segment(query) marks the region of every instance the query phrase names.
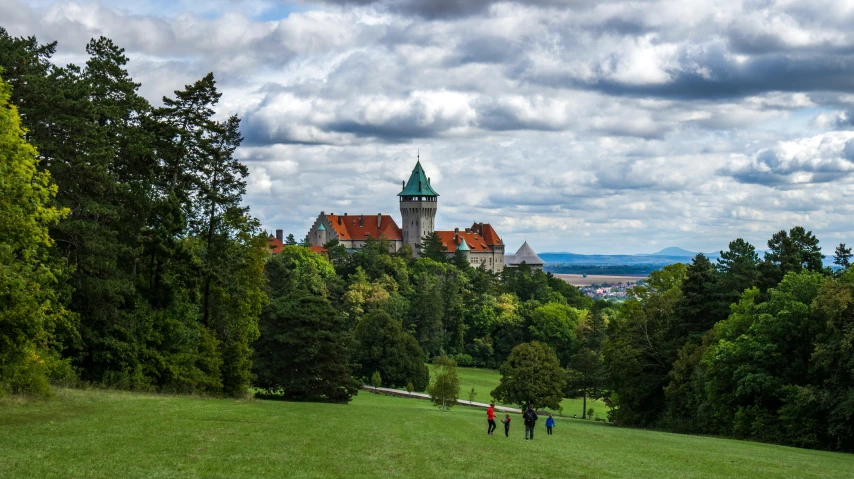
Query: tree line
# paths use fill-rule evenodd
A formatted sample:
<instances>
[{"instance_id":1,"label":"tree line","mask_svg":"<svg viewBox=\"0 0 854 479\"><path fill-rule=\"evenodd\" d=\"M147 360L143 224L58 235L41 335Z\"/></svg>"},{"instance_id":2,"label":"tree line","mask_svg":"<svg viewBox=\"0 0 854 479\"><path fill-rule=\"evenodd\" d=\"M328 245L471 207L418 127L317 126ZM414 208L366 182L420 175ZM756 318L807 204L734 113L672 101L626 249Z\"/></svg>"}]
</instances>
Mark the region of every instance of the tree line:
<instances>
[{"instance_id":1,"label":"tree line","mask_svg":"<svg viewBox=\"0 0 854 479\"><path fill-rule=\"evenodd\" d=\"M41 44L33 37L16 39L0 27L0 110L3 116L0 216L0 389L13 392L47 393L48 381L84 382L128 389L210 393L237 396L245 393L251 380L251 344L258 336L257 319L266 300L264 281L267 239L241 202L248 170L233 155L241 140L238 118L215 119L214 109L220 97L212 73L163 99L163 106L155 108L138 93L139 85L127 74L125 51L106 38L92 39L85 48L89 58L84 65L55 66L51 61L57 43Z\"/></svg>"}]
</instances>

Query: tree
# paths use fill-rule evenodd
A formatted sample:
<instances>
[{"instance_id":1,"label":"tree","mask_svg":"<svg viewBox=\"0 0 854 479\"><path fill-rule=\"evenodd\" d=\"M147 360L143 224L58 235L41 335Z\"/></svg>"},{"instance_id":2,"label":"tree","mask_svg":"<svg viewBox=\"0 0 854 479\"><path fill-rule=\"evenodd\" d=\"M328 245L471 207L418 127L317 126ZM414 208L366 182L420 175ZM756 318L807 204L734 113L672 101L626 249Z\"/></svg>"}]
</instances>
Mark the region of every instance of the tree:
<instances>
[{"instance_id":1,"label":"tree","mask_svg":"<svg viewBox=\"0 0 854 479\"><path fill-rule=\"evenodd\" d=\"M670 333L672 341L679 347L689 338L694 342L698 342L700 337L717 322L726 318L730 303L721 298L718 285L719 279L718 271L704 255L700 252L686 269L686 275L680 286L682 294L676 305L675 310L678 320L673 322Z\"/></svg>"},{"instance_id":2,"label":"tree","mask_svg":"<svg viewBox=\"0 0 854 479\"><path fill-rule=\"evenodd\" d=\"M435 231L427 234L422 238L419 247L420 256L438 262L443 263L447 262L447 248Z\"/></svg>"},{"instance_id":3,"label":"tree","mask_svg":"<svg viewBox=\"0 0 854 479\"><path fill-rule=\"evenodd\" d=\"M723 426L725 433L743 438L788 443L790 439L785 428L787 423L780 420L780 411L791 401L792 387L804 385L810 376L810 360L815 350L815 340L825 325L812 316L810 306L826 280L822 273L805 271L800 273L790 273L771 291L769 301L757 304L741 304L739 313L716 325L716 340L703 355L705 389L708 401L714 409L712 414ZM744 293L751 300L756 297L755 290L749 290Z\"/></svg>"},{"instance_id":4,"label":"tree","mask_svg":"<svg viewBox=\"0 0 854 479\"><path fill-rule=\"evenodd\" d=\"M297 242L293 234L288 234L288 235L285 240L285 245L292 246L298 245L297 244Z\"/></svg>"},{"instance_id":5,"label":"tree","mask_svg":"<svg viewBox=\"0 0 854 479\"><path fill-rule=\"evenodd\" d=\"M399 321L394 320L388 313L382 310L378 310L366 315L355 328L356 352L355 361L359 366L355 376L366 378L376 370L380 373L385 386L403 388L411 381L417 391L423 391L429 383L429 371L425 363L425 356L418 343L411 335L403 330Z\"/></svg>"},{"instance_id":6,"label":"tree","mask_svg":"<svg viewBox=\"0 0 854 479\"><path fill-rule=\"evenodd\" d=\"M454 405L456 405L459 394L459 379L456 372L456 362L444 355L434 359L433 380L427 389L427 392L436 406L441 406L443 411L449 409Z\"/></svg>"},{"instance_id":7,"label":"tree","mask_svg":"<svg viewBox=\"0 0 854 479\"><path fill-rule=\"evenodd\" d=\"M836 248L833 263L839 266L843 269L847 269L851 263L850 261L852 257L852 249L847 247L845 243L840 243Z\"/></svg>"},{"instance_id":8,"label":"tree","mask_svg":"<svg viewBox=\"0 0 854 479\"><path fill-rule=\"evenodd\" d=\"M303 296L298 298L288 297L277 298L264 309L260 322L261 336L254 344L254 371L256 376L255 385L270 394L281 393L285 399L313 401L347 402L358 392L358 385L352 378L350 366L350 347L352 339L347 319L324 298L316 296Z\"/></svg>"},{"instance_id":9,"label":"tree","mask_svg":"<svg viewBox=\"0 0 854 479\"><path fill-rule=\"evenodd\" d=\"M646 286L636 286L630 290L630 298L621 305L618 316L611 321L608 328L608 338L602 349L611 389L619 399L619 407L615 409L615 420L632 425L648 425L656 423L665 407L663 387L668 383L671 369L682 343L673 341L674 322L679 320L674 311L682 295L681 284L685 278L687 269L686 265L680 263L667 266L651 274Z\"/></svg>"},{"instance_id":10,"label":"tree","mask_svg":"<svg viewBox=\"0 0 854 479\"><path fill-rule=\"evenodd\" d=\"M595 351L589 348L584 348L573 354L569 361L566 377L566 397L574 398L580 396L583 398L582 418L586 420L587 400L588 397L594 400L601 397L602 387L606 378L603 362L599 354Z\"/></svg>"},{"instance_id":11,"label":"tree","mask_svg":"<svg viewBox=\"0 0 854 479\"><path fill-rule=\"evenodd\" d=\"M729 304L736 302L740 297L742 292L748 288L758 285L760 280L759 257L753 245L740 238L730 242L728 251L721 251L716 267L720 275L717 288L723 302Z\"/></svg>"},{"instance_id":12,"label":"tree","mask_svg":"<svg viewBox=\"0 0 854 479\"><path fill-rule=\"evenodd\" d=\"M523 408L530 404L536 409L547 407L556 410L561 410L560 403L564 396L564 391L566 383L565 372L562 368L553 350L546 344L535 341L528 343L520 344L513 349L507 360L500 368L501 377L499 386L491 392L492 397L507 404L515 404Z\"/></svg>"},{"instance_id":13,"label":"tree","mask_svg":"<svg viewBox=\"0 0 854 479\"><path fill-rule=\"evenodd\" d=\"M787 232L782 230L772 235L768 242L769 249L765 254L765 259L763 263L763 278L766 289L775 285L789 272L799 272L803 270L814 271L822 271L823 267L821 250L818 239L809 231L800 226L795 226Z\"/></svg>"},{"instance_id":14,"label":"tree","mask_svg":"<svg viewBox=\"0 0 854 479\"><path fill-rule=\"evenodd\" d=\"M564 364L568 360L570 352L577 344L577 336L576 331L580 323L584 320L588 313L559 303L550 302L535 309L530 319L530 335L532 339L546 343L554 349Z\"/></svg>"},{"instance_id":15,"label":"tree","mask_svg":"<svg viewBox=\"0 0 854 479\"><path fill-rule=\"evenodd\" d=\"M10 86L0 78L0 188L0 312L0 395L7 391L47 395L49 391L47 380L53 369L61 366L54 332L59 328L73 329L72 318L62 305L55 288L63 273L59 267L49 259L48 249L53 243L48 234L48 226L55 224L69 212L51 205L58 188L51 181L49 173L37 171L36 150L24 140L24 132L15 106L9 104Z\"/></svg>"},{"instance_id":16,"label":"tree","mask_svg":"<svg viewBox=\"0 0 854 479\"><path fill-rule=\"evenodd\" d=\"M456 249L450 261L457 269L464 273L468 273L469 270L473 269L466 254L464 250Z\"/></svg>"}]
</instances>

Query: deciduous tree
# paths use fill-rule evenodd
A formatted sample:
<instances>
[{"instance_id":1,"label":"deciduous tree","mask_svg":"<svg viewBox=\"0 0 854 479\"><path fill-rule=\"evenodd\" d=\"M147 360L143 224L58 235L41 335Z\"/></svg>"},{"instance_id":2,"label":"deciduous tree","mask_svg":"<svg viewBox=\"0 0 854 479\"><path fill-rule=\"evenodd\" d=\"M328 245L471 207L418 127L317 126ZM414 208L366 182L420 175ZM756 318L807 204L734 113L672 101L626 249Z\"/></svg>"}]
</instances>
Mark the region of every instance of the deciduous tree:
<instances>
[{"instance_id":1,"label":"deciduous tree","mask_svg":"<svg viewBox=\"0 0 854 479\"><path fill-rule=\"evenodd\" d=\"M562 368L553 350L547 345L541 342L534 342L517 345L500 369L501 377L499 386L491 392L492 397L507 404L516 404L523 408L530 403L536 409L547 407L556 410L561 410L560 403L564 395L566 381L565 372Z\"/></svg>"}]
</instances>

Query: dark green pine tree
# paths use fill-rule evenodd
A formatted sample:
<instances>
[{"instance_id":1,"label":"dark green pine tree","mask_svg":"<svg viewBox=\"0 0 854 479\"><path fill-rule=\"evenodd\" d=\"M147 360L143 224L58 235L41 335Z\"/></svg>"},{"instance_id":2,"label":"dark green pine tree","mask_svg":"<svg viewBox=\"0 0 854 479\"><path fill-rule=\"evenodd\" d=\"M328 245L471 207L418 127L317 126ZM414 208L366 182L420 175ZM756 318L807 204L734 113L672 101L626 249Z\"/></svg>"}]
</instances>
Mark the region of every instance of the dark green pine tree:
<instances>
[{"instance_id":1,"label":"dark green pine tree","mask_svg":"<svg viewBox=\"0 0 854 479\"><path fill-rule=\"evenodd\" d=\"M55 88L51 76L55 70L50 60L56 51L57 43L39 44L35 37L13 37L0 25L0 66L3 70L3 78L13 87L9 103L17 106L23 123L28 130L26 136L31 142L34 135L42 141L50 124L47 120L51 115L52 109L58 106L55 102L63 93Z\"/></svg>"},{"instance_id":2,"label":"dark green pine tree","mask_svg":"<svg viewBox=\"0 0 854 479\"><path fill-rule=\"evenodd\" d=\"M721 300L730 304L738 301L743 291L748 288L759 284L760 276L760 260L754 246L742 239L739 238L729 243L729 249L721 252L716 267L720 274L718 288Z\"/></svg>"},{"instance_id":3,"label":"dark green pine tree","mask_svg":"<svg viewBox=\"0 0 854 479\"><path fill-rule=\"evenodd\" d=\"M285 240L284 244L289 246L293 246L297 245L297 242L293 234L288 234Z\"/></svg>"},{"instance_id":4,"label":"dark green pine tree","mask_svg":"<svg viewBox=\"0 0 854 479\"><path fill-rule=\"evenodd\" d=\"M851 263L850 261L852 257L852 249L848 247L847 248L845 243L840 243L835 250L834 259L833 263L839 266L843 269L847 269Z\"/></svg>"},{"instance_id":5,"label":"dark green pine tree","mask_svg":"<svg viewBox=\"0 0 854 479\"><path fill-rule=\"evenodd\" d=\"M426 358L424 352L412 335L402 329L400 322L394 319L386 311L378 310L366 315L355 328L356 350L356 362L359 366L356 375L366 381L375 372L379 372L384 386L404 388L411 382L416 391L423 391L429 384L429 371L425 364Z\"/></svg>"},{"instance_id":6,"label":"dark green pine tree","mask_svg":"<svg viewBox=\"0 0 854 479\"><path fill-rule=\"evenodd\" d=\"M351 360L352 326L343 314L334 308L328 300L319 296L284 296L275 299L264 309L259 326L261 331L260 338L254 344L254 359L255 385L270 394L281 393L283 398L289 400L347 402L358 392L358 384L352 377L350 368Z\"/></svg>"},{"instance_id":7,"label":"dark green pine tree","mask_svg":"<svg viewBox=\"0 0 854 479\"><path fill-rule=\"evenodd\" d=\"M762 265L762 277L764 289L774 286L781 281L788 272L800 272L804 270L813 271L822 271L823 267L822 261L824 257L821 253L818 239L809 231L800 226L795 226L787 232L782 230L774 234L768 242L769 249L765 254L765 259Z\"/></svg>"},{"instance_id":8,"label":"dark green pine tree","mask_svg":"<svg viewBox=\"0 0 854 479\"><path fill-rule=\"evenodd\" d=\"M465 273L469 274L472 269L471 265L465 251L457 249L454 253L452 257L450 262L457 268L461 271Z\"/></svg>"},{"instance_id":9,"label":"dark green pine tree","mask_svg":"<svg viewBox=\"0 0 854 479\"><path fill-rule=\"evenodd\" d=\"M38 137L39 147L46 159L45 163L59 186L57 203L71 209L71 214L52 231L60 256L73 266L71 309L80 315L80 332L86 349L75 352L86 379L107 382L126 387L150 384L143 372L139 328L136 322L135 279L141 247L138 239L150 212L148 185L152 183L152 144L142 125L150 106L137 92L139 84L133 82L125 69L127 61L123 50L104 37L89 42L86 49L90 57L84 70L70 65L53 75L55 88L62 92L49 118L42 119L52 126L36 132L48 132L50 136Z\"/></svg>"},{"instance_id":10,"label":"dark green pine tree","mask_svg":"<svg viewBox=\"0 0 854 479\"><path fill-rule=\"evenodd\" d=\"M419 246L420 256L428 258L438 262L444 263L447 262L447 248L435 231L424 235Z\"/></svg>"},{"instance_id":11,"label":"dark green pine tree","mask_svg":"<svg viewBox=\"0 0 854 479\"><path fill-rule=\"evenodd\" d=\"M678 319L672 326L670 333L675 351L682 347L686 339L692 338L697 343L701 336L717 322L726 318L729 311L729 303L722 300L718 292L719 275L716 269L704 254L700 253L696 255L686 271L686 275L681 285L682 295L676 305L675 312Z\"/></svg>"}]
</instances>

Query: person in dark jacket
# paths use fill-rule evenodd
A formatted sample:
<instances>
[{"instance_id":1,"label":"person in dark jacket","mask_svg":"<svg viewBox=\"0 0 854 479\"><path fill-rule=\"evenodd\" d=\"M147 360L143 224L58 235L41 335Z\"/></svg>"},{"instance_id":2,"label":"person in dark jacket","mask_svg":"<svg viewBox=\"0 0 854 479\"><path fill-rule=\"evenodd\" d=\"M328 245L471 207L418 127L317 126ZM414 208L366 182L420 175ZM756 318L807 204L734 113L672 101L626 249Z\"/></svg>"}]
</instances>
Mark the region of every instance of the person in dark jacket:
<instances>
[{"instance_id":1,"label":"person in dark jacket","mask_svg":"<svg viewBox=\"0 0 854 479\"><path fill-rule=\"evenodd\" d=\"M509 438L509 432L511 420L510 414L506 414L506 415L505 419L500 420L504 424L505 432L505 436Z\"/></svg>"},{"instance_id":2,"label":"person in dark jacket","mask_svg":"<svg viewBox=\"0 0 854 479\"><path fill-rule=\"evenodd\" d=\"M555 421L550 413L547 419L545 424L547 429L547 433L548 435L552 435L552 430L555 425Z\"/></svg>"},{"instance_id":3,"label":"person in dark jacket","mask_svg":"<svg viewBox=\"0 0 854 479\"><path fill-rule=\"evenodd\" d=\"M525 439L528 440L529 438L533 441L534 435L534 430L535 424L538 419L538 416L529 403L527 410L524 412L523 417L525 428Z\"/></svg>"}]
</instances>

